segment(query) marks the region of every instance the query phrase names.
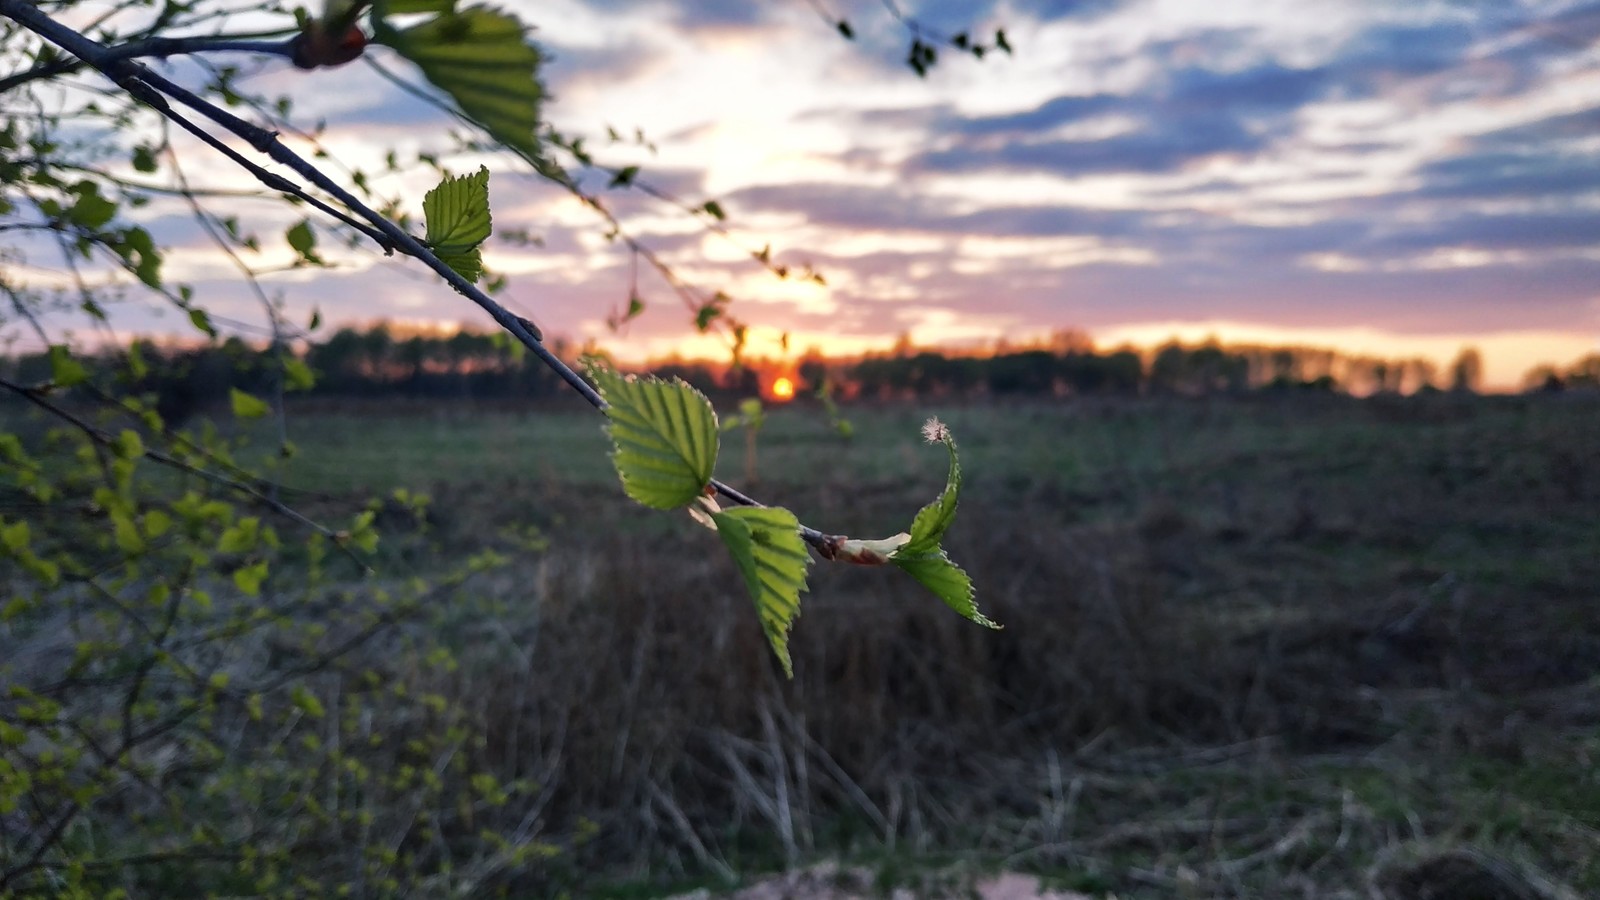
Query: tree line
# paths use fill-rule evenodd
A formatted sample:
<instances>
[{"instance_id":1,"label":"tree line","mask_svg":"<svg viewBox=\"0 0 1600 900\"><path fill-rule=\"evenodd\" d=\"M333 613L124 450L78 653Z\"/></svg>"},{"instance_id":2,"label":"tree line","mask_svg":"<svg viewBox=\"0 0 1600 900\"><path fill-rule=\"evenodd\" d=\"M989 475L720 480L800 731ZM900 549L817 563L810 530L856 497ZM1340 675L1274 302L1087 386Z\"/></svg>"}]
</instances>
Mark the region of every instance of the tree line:
<instances>
[{"instance_id":1,"label":"tree line","mask_svg":"<svg viewBox=\"0 0 1600 900\"><path fill-rule=\"evenodd\" d=\"M1057 338L1031 346L999 347L982 354L920 349L903 340L891 351L852 358L828 358L815 349L794 360L751 359L740 365L700 360L665 359L644 367L656 375L680 377L718 400L758 395L782 374L802 393L826 388L842 400L889 400L915 397L1211 395L1274 391L1410 394L1435 390L1470 392L1481 389L1483 363L1477 350L1467 347L1445 368L1423 358L1380 358L1309 347L1170 343L1145 351L1130 347L1101 350L1082 337ZM500 335L471 331L433 332L383 325L341 328L322 339L259 346L236 337L201 345L159 344L145 339L89 357L87 364L117 371L124 391L155 394L163 416L172 422L227 400L233 388L262 396L284 388L322 397L484 400L553 397L566 390L553 373ZM1600 353L1566 367L1542 366L1528 374L1528 389L1600 386ZM14 354L3 365L24 382L50 379L50 353ZM593 345L580 346L556 337L550 347L566 360L598 352Z\"/></svg>"}]
</instances>

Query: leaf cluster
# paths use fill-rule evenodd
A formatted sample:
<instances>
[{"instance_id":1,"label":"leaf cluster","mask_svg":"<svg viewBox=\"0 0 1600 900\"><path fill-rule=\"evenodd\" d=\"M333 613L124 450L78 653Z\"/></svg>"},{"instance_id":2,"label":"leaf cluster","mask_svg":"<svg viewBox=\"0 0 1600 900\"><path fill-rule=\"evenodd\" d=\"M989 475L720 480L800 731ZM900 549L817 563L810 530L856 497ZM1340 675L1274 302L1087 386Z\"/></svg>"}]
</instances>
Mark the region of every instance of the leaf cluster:
<instances>
[{"instance_id":1,"label":"leaf cluster","mask_svg":"<svg viewBox=\"0 0 1600 900\"><path fill-rule=\"evenodd\" d=\"M762 628L786 674L793 677L787 637L800 609L800 594L807 589L806 573L811 561L808 542L827 559L863 564L892 564L905 571L965 618L989 627L998 627L977 609L972 581L943 550L941 540L954 520L960 489L960 466L954 438L934 419L925 430L930 441L946 446L951 463L944 491L914 517L910 533L875 542L823 535L802 526L793 513L780 507L741 505L725 509L716 501L720 487L713 479L721 429L709 400L683 381L623 375L603 365L592 365L588 370L605 402L615 467L627 495L643 505L660 510L687 509L697 520L716 531L733 557L755 605ZM759 403L744 412L740 423L751 430L759 426Z\"/></svg>"}]
</instances>

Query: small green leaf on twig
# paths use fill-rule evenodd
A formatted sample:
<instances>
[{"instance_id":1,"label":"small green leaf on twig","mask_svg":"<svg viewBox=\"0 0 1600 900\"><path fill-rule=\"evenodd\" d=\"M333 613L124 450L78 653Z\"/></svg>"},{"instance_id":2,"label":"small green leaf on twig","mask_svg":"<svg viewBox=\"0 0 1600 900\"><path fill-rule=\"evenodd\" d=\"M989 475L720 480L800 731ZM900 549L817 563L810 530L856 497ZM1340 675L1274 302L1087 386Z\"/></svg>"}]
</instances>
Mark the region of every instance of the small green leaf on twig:
<instances>
[{"instance_id":1,"label":"small green leaf on twig","mask_svg":"<svg viewBox=\"0 0 1600 900\"><path fill-rule=\"evenodd\" d=\"M489 205L488 187L489 171L481 166L477 173L456 177L447 177L425 195L423 205L426 226L425 239L442 261L468 281L475 281L482 275L483 269L480 246L492 234L492 222Z\"/></svg>"},{"instance_id":2,"label":"small green leaf on twig","mask_svg":"<svg viewBox=\"0 0 1600 900\"><path fill-rule=\"evenodd\" d=\"M806 590L806 571L811 561L804 540L799 536L797 518L787 509L763 507L737 507L710 515L746 581L767 639L788 677L793 677L792 663L788 649L788 631L799 613L801 592Z\"/></svg>"},{"instance_id":3,"label":"small green leaf on twig","mask_svg":"<svg viewBox=\"0 0 1600 900\"><path fill-rule=\"evenodd\" d=\"M974 622L992 628L1001 627L981 613L975 602L975 591L969 576L951 560L940 545L943 535L954 520L958 503L961 475L957 448L949 428L936 418L929 418L921 433L929 443L942 443L949 452L950 466L946 485L940 496L919 511L913 522L909 538L888 560L904 570L938 596L957 613Z\"/></svg>"},{"instance_id":4,"label":"small green leaf on twig","mask_svg":"<svg viewBox=\"0 0 1600 900\"><path fill-rule=\"evenodd\" d=\"M608 431L614 444L613 460L627 495L641 504L658 509L674 509L687 506L704 492L711 479L719 447L716 415L705 395L678 379L667 381L652 377L624 376L603 366L591 365L589 371L607 404Z\"/></svg>"},{"instance_id":5,"label":"small green leaf on twig","mask_svg":"<svg viewBox=\"0 0 1600 900\"><path fill-rule=\"evenodd\" d=\"M198 308L190 308L187 315L194 327L211 337L216 337L217 332L210 320L209 314L205 310Z\"/></svg>"}]
</instances>

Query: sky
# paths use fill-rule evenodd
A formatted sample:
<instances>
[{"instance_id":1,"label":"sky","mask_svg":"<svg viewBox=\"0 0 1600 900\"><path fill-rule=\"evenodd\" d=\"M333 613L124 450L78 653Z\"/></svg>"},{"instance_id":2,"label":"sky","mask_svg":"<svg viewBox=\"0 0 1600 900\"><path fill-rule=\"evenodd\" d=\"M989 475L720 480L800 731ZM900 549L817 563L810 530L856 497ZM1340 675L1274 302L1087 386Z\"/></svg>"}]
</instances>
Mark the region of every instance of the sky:
<instances>
[{"instance_id":1,"label":"sky","mask_svg":"<svg viewBox=\"0 0 1600 900\"><path fill-rule=\"evenodd\" d=\"M924 79L903 64L910 36L878 0L654 0L512 0L547 50L548 121L587 142L601 164L641 166L639 178L691 204L713 199L727 212L728 237L708 233L683 211L632 191L604 192L630 232L706 295L724 290L751 331L751 353L777 354L784 332L793 354L812 346L841 354L889 347L904 334L919 344L973 345L1082 328L1104 345L1168 339L1301 343L1446 361L1468 343L1484 351L1488 383L1514 387L1535 362L1564 362L1600 348L1600 3L1593 0L1006 0L902 0L899 6L935 34L1005 32L1016 52L973 60L947 48ZM487 264L509 276L508 303L554 333L597 338L624 357L727 352L693 330L688 312L666 284L614 242L591 211L500 158L456 156L448 164L464 173L487 161L496 228L526 230L542 244L490 243ZM323 143L342 164L372 172L391 148L403 153L447 147L443 115L393 88L363 64L306 74L275 63L248 68L246 85L296 97L296 117L327 120ZM334 270L283 272L266 283L292 309L336 322L388 318L485 326L488 318L412 265L330 247ZM177 246L168 275L191 280L239 320L261 319L255 303L178 207L154 203L147 214ZM289 261L280 228L294 220L270 203L241 203L237 215L260 228L265 266ZM826 286L774 278L747 255L768 244L780 263L814 265ZM225 161L189 152L191 177L202 183L239 185ZM604 326L636 286L648 309L619 335ZM418 202L429 179L405 174L374 183ZM134 331L180 327L179 319L133 313L120 324ZM606 128L645 134L655 149L606 141ZM846 17L857 37L846 42L829 23ZM603 192L607 176L588 173L582 183Z\"/></svg>"}]
</instances>

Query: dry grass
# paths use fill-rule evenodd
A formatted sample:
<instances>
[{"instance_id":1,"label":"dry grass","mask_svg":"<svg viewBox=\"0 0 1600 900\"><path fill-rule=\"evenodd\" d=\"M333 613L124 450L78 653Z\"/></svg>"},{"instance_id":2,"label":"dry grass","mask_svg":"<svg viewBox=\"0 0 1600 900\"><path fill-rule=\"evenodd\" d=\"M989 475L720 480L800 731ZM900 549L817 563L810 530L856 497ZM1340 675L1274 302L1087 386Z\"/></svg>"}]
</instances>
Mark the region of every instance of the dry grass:
<instances>
[{"instance_id":1,"label":"dry grass","mask_svg":"<svg viewBox=\"0 0 1600 900\"><path fill-rule=\"evenodd\" d=\"M535 812L568 851L550 867L526 870L501 886L516 892L639 882L642 892L677 878L726 878L833 854L873 861L891 882L906 858L921 870L952 857L1038 871L1080 890L1131 896L1566 897L1600 889L1600 606L1599 404L1572 397L1490 401L1144 404L943 411L968 449L970 487L948 546L976 577L985 611L1008 627L997 634L970 626L894 573L819 567L793 640L796 680L779 678L731 565L705 533L544 474L459 476L435 485L435 546L414 549L413 562L495 542L496 525L537 525L553 542L548 553L524 555L484 592L498 612L457 623L466 661L443 689L483 728L476 754L505 780L530 777L544 786ZM836 449L780 427L763 451L764 492L819 525L889 530L926 498L936 478L900 474L925 461L896 440ZM917 413L888 410L873 420L913 421Z\"/></svg>"}]
</instances>

